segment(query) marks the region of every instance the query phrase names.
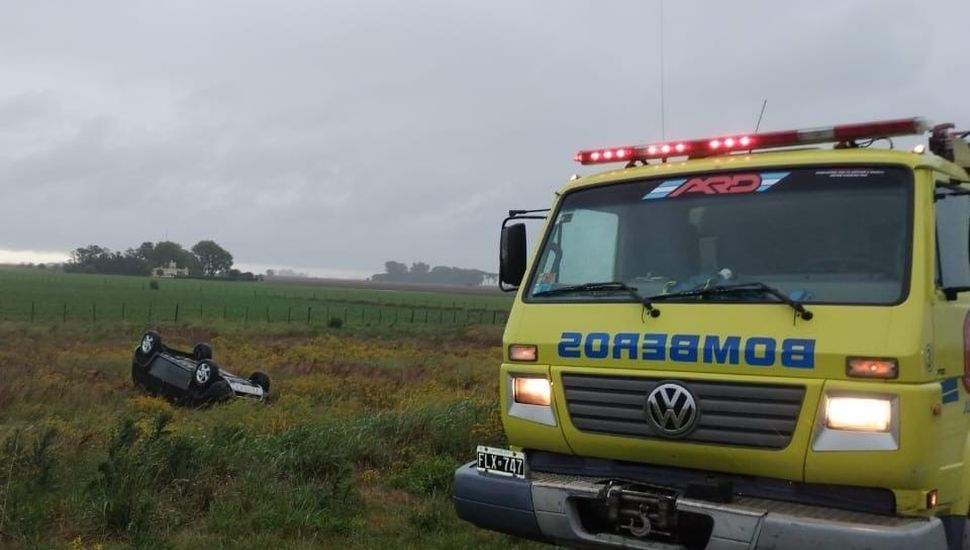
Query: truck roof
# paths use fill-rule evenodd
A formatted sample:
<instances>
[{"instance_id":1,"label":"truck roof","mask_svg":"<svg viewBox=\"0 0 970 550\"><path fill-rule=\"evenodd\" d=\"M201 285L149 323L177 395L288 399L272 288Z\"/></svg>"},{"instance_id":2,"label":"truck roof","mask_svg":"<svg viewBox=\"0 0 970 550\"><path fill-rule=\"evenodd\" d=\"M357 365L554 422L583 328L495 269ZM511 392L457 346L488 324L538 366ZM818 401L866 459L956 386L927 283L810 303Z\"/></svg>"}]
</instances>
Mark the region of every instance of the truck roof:
<instances>
[{"instance_id":1,"label":"truck roof","mask_svg":"<svg viewBox=\"0 0 970 550\"><path fill-rule=\"evenodd\" d=\"M560 193L583 187L594 186L629 180L731 170L774 168L813 165L872 164L900 165L912 168L929 168L963 181L970 179L966 170L949 161L929 152L918 153L913 151L865 148L837 149L804 148L800 149L776 150L743 154L734 154L649 164L639 166L615 169L590 175L573 180L560 189Z\"/></svg>"}]
</instances>

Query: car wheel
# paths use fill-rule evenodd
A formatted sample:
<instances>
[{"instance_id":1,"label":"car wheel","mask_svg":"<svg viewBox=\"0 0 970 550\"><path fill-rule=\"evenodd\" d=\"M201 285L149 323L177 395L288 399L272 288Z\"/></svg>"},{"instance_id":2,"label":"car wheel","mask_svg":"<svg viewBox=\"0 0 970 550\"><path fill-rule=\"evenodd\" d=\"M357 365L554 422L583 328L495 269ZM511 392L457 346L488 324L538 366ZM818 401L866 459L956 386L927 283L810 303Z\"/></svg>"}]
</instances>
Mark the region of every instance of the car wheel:
<instances>
[{"instance_id":1,"label":"car wheel","mask_svg":"<svg viewBox=\"0 0 970 550\"><path fill-rule=\"evenodd\" d=\"M206 359L198 363L193 374L193 384L200 388L207 388L219 378L219 370L217 365L210 360Z\"/></svg>"},{"instance_id":2,"label":"car wheel","mask_svg":"<svg viewBox=\"0 0 970 550\"><path fill-rule=\"evenodd\" d=\"M157 331L151 330L144 333L139 344L138 351L144 356L150 356L160 349L162 342L160 334Z\"/></svg>"},{"instance_id":3,"label":"car wheel","mask_svg":"<svg viewBox=\"0 0 970 550\"><path fill-rule=\"evenodd\" d=\"M212 359L213 355L212 349L210 345L206 343L197 343L193 350L193 355L196 360L200 361L208 359Z\"/></svg>"},{"instance_id":4,"label":"car wheel","mask_svg":"<svg viewBox=\"0 0 970 550\"><path fill-rule=\"evenodd\" d=\"M132 380L136 388L143 388L142 382L140 378L140 374L143 368L137 361L133 361L131 369Z\"/></svg>"},{"instance_id":5,"label":"car wheel","mask_svg":"<svg viewBox=\"0 0 970 550\"><path fill-rule=\"evenodd\" d=\"M256 371L258 372L253 372L249 378L251 382L259 386L264 390L264 394L269 394L270 388L270 380L268 376L264 373Z\"/></svg>"}]
</instances>

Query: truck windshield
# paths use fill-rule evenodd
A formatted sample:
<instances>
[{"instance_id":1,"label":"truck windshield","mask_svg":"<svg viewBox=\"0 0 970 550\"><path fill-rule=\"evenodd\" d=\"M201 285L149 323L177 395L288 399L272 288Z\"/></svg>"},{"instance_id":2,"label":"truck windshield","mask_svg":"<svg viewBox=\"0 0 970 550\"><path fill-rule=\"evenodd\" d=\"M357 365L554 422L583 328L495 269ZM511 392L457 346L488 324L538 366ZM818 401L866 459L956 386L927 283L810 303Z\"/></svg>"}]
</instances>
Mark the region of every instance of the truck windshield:
<instances>
[{"instance_id":1,"label":"truck windshield","mask_svg":"<svg viewBox=\"0 0 970 550\"><path fill-rule=\"evenodd\" d=\"M587 283L622 283L643 295L674 293L720 285L756 282L771 286L796 301L805 303L894 304L906 299L911 237L911 170L893 167L839 166L732 172L642 180L572 191L564 197L544 241L539 260L531 276L527 299L537 301L628 301L636 298L616 285L591 285ZM727 294L720 299L738 301L773 301L770 296ZM683 301L698 301L696 295Z\"/></svg>"}]
</instances>

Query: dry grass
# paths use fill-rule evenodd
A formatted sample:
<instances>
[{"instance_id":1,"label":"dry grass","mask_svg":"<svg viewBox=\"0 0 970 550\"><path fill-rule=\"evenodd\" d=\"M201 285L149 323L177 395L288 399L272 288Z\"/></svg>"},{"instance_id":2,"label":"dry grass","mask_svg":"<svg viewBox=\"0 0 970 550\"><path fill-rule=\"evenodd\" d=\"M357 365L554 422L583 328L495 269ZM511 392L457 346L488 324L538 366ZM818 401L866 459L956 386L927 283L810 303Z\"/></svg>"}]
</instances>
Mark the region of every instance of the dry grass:
<instances>
[{"instance_id":1,"label":"dry grass","mask_svg":"<svg viewBox=\"0 0 970 550\"><path fill-rule=\"evenodd\" d=\"M130 381L130 354L142 327L111 328L7 324L0 329L0 547L95 547L192 548L203 546L240 548L395 547L433 548L496 547L525 544L463 524L453 515L449 495L452 470L471 457L475 443L504 444L496 402L496 375L501 356L499 327L446 327L404 334L384 329L262 329L183 327L163 327L163 337L171 344L187 348L197 341L211 341L222 366L240 375L261 369L272 376L275 399L267 404L238 400L206 409L176 408L164 401L137 393Z\"/></svg>"}]
</instances>

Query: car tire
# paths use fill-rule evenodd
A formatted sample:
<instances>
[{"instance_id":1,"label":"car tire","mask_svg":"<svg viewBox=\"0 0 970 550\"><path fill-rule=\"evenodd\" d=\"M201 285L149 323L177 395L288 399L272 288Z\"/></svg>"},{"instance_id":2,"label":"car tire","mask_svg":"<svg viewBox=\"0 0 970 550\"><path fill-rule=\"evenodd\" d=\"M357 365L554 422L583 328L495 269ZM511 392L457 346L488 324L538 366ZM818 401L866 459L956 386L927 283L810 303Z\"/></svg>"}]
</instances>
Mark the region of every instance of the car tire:
<instances>
[{"instance_id":1,"label":"car tire","mask_svg":"<svg viewBox=\"0 0 970 550\"><path fill-rule=\"evenodd\" d=\"M212 383L208 388L199 391L197 396L190 402L198 406L206 406L227 400L233 397L234 393L228 382L224 378Z\"/></svg>"},{"instance_id":2,"label":"car tire","mask_svg":"<svg viewBox=\"0 0 970 550\"><path fill-rule=\"evenodd\" d=\"M212 385L217 380L220 378L218 365L210 359L205 359L197 364L195 371L193 372L192 385L200 389L205 389Z\"/></svg>"},{"instance_id":3,"label":"car tire","mask_svg":"<svg viewBox=\"0 0 970 550\"><path fill-rule=\"evenodd\" d=\"M193 350L193 357L198 361L200 361L208 359L212 359L213 355L212 347L207 343L197 343Z\"/></svg>"},{"instance_id":4,"label":"car tire","mask_svg":"<svg viewBox=\"0 0 970 550\"><path fill-rule=\"evenodd\" d=\"M149 330L142 335L137 351L142 357L149 357L162 348L162 340L160 335L157 331Z\"/></svg>"},{"instance_id":5,"label":"car tire","mask_svg":"<svg viewBox=\"0 0 970 550\"><path fill-rule=\"evenodd\" d=\"M258 371L252 373L249 378L250 382L254 383L262 388L265 394L269 394L270 388L270 378L264 373Z\"/></svg>"},{"instance_id":6,"label":"car tire","mask_svg":"<svg viewBox=\"0 0 970 550\"><path fill-rule=\"evenodd\" d=\"M132 380L136 388L144 389L145 387L141 378L141 373L145 370L143 366L137 361L132 361L132 365L131 370Z\"/></svg>"}]
</instances>

